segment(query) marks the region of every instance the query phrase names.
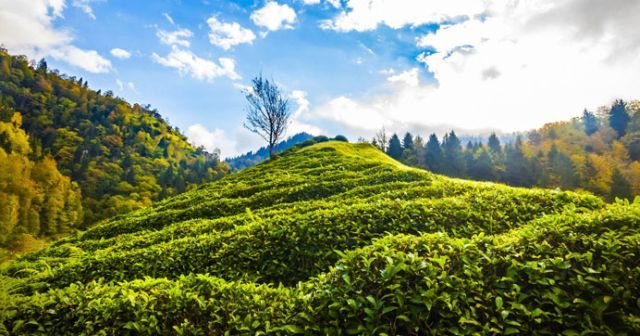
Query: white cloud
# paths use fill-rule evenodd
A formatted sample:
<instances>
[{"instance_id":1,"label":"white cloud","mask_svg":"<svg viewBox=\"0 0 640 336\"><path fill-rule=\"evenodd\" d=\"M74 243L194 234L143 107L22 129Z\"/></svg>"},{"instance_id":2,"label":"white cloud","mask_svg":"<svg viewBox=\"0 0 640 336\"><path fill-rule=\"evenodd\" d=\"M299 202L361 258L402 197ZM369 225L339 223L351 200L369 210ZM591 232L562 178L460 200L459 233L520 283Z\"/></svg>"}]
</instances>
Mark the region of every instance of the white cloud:
<instances>
[{"instance_id":1,"label":"white cloud","mask_svg":"<svg viewBox=\"0 0 640 336\"><path fill-rule=\"evenodd\" d=\"M193 36L193 32L188 29L177 29L179 30L169 32L164 30L158 30L156 33L157 37L160 39L161 43L168 45L176 45L186 47L190 47L189 39Z\"/></svg>"},{"instance_id":2,"label":"white cloud","mask_svg":"<svg viewBox=\"0 0 640 336\"><path fill-rule=\"evenodd\" d=\"M418 57L433 75L436 84L420 83L418 68L401 73L384 72L388 80L383 84L384 94L374 94L357 97L336 97L318 108L317 115L355 130L371 131L386 125L454 125L467 129L494 128L505 130L524 130L540 126L547 122L566 119L580 114L584 107L594 108L617 98L631 99L640 95L640 34L635 23L640 22L640 2L621 0L602 2L595 0L525 0L519 1L498 0L486 3L483 16L448 24L418 40L418 47L433 50ZM351 30L376 26L370 22L383 23L393 27L425 21L409 17L405 20L398 20L394 13L364 23L353 20ZM454 17L462 12L458 8L440 12L440 17ZM417 13L420 6L416 4L414 9ZM400 0L399 5L408 3ZM371 10L375 10L375 1Z\"/></svg>"},{"instance_id":3,"label":"white cloud","mask_svg":"<svg viewBox=\"0 0 640 336\"><path fill-rule=\"evenodd\" d=\"M429 23L437 23L465 16L472 17L483 13L485 1L471 0L432 0L428 1L420 0L348 0L343 11L334 19L325 21L321 24L321 28L342 31L366 31L376 29L379 24L383 24L393 28L400 28L407 25L419 25ZM328 0L337 8L341 7L340 0Z\"/></svg>"},{"instance_id":4,"label":"white cloud","mask_svg":"<svg viewBox=\"0 0 640 336\"><path fill-rule=\"evenodd\" d=\"M292 8L285 4L281 5L274 1L270 1L263 7L253 12L250 17L253 22L257 25L265 28L271 31L274 31L282 29L293 29L293 25L296 20L296 13Z\"/></svg>"},{"instance_id":5,"label":"white cloud","mask_svg":"<svg viewBox=\"0 0 640 336\"><path fill-rule=\"evenodd\" d=\"M319 135L324 133L322 129L307 122L308 116L311 104L307 98L307 92L300 90L295 90L291 92L290 97L297 107L295 111L292 113L289 126L287 127L286 136L292 136L299 133L304 132L314 135Z\"/></svg>"},{"instance_id":6,"label":"white cloud","mask_svg":"<svg viewBox=\"0 0 640 336\"><path fill-rule=\"evenodd\" d=\"M82 68L87 71L94 73L105 73L110 71L111 67L110 61L102 57L95 50L84 50L70 45L68 46L59 47L50 51L49 54L55 59L63 61L75 66Z\"/></svg>"},{"instance_id":7,"label":"white cloud","mask_svg":"<svg viewBox=\"0 0 640 336\"><path fill-rule=\"evenodd\" d=\"M397 83L408 86L417 87L419 84L419 68L413 68L399 74L388 77L387 80L392 83Z\"/></svg>"},{"instance_id":8,"label":"white cloud","mask_svg":"<svg viewBox=\"0 0 640 336\"><path fill-rule=\"evenodd\" d=\"M219 77L227 77L233 80L242 78L235 72L235 61L230 58L219 58L217 63L210 60L199 57L192 53L190 50L186 50L174 45L171 52L167 56L162 57L155 53L152 54L152 59L159 64L168 67L176 69L182 74L187 74L196 79L201 80L212 80Z\"/></svg>"},{"instance_id":9,"label":"white cloud","mask_svg":"<svg viewBox=\"0 0 640 336\"><path fill-rule=\"evenodd\" d=\"M93 10L90 4L93 0L73 0L72 2L72 6L78 8L84 12L88 16L94 20L96 19L95 14L94 16Z\"/></svg>"},{"instance_id":10,"label":"white cloud","mask_svg":"<svg viewBox=\"0 0 640 336\"><path fill-rule=\"evenodd\" d=\"M11 52L15 54L23 54L35 59L50 56L78 67L90 72L108 72L111 68L110 62L93 50L83 50L73 45L74 39L70 31L64 28L54 27L54 21L62 16L65 6L65 0L34 0L28 1L0 0L0 42Z\"/></svg>"},{"instance_id":11,"label":"white cloud","mask_svg":"<svg viewBox=\"0 0 640 336\"><path fill-rule=\"evenodd\" d=\"M112 56L113 56L120 59L127 59L131 57L131 53L129 51L119 48L112 48L110 52Z\"/></svg>"},{"instance_id":12,"label":"white cloud","mask_svg":"<svg viewBox=\"0 0 640 336\"><path fill-rule=\"evenodd\" d=\"M227 50L236 45L247 43L251 44L256 37L254 33L250 30L241 26L241 25L235 22L231 23L224 23L218 20L216 17L212 16L206 21L211 30L209 34L209 39L212 44Z\"/></svg>"},{"instance_id":13,"label":"white cloud","mask_svg":"<svg viewBox=\"0 0 640 336\"><path fill-rule=\"evenodd\" d=\"M124 89L124 84L120 79L116 79L116 83L118 87L119 91L123 91Z\"/></svg>"},{"instance_id":14,"label":"white cloud","mask_svg":"<svg viewBox=\"0 0 640 336\"><path fill-rule=\"evenodd\" d=\"M303 3L306 5L313 5L320 4L321 0L303 0Z\"/></svg>"},{"instance_id":15,"label":"white cloud","mask_svg":"<svg viewBox=\"0 0 640 336\"><path fill-rule=\"evenodd\" d=\"M204 126L200 124L195 124L188 127L186 134L192 144L196 146L203 146L207 151L212 153L218 150L220 151L221 157L230 157L239 154L236 148L236 142L228 138L223 129L215 129L210 131Z\"/></svg>"}]
</instances>

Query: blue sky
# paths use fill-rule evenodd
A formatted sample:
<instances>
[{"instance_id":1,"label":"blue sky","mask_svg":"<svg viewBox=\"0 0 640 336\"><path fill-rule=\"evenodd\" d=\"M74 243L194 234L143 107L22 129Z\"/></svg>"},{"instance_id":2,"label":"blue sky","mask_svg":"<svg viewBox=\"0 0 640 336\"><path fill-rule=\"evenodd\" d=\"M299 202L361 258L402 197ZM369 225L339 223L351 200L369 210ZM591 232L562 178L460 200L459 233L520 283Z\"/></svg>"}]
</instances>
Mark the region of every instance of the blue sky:
<instances>
[{"instance_id":1,"label":"blue sky","mask_svg":"<svg viewBox=\"0 0 640 336\"><path fill-rule=\"evenodd\" d=\"M577 115L586 107L595 109L615 98L638 98L639 79L629 75L631 69L640 69L639 36L632 28L640 17L640 6L634 1L614 0L603 7L595 0L524 0L514 5L508 1L444 0L297 0L191 1L171 0L137 1L113 0L0 0L0 42L12 52L35 58L45 57L50 65L66 74L87 78L93 89L111 90L128 101L150 104L199 145L221 149L223 156L233 155L262 145L259 137L242 129L245 103L241 90L259 72L276 80L292 101L295 112L289 135L299 131L369 137L382 126L393 131L409 130L422 134L454 128L472 133L490 129L506 131L524 130Z\"/></svg>"}]
</instances>

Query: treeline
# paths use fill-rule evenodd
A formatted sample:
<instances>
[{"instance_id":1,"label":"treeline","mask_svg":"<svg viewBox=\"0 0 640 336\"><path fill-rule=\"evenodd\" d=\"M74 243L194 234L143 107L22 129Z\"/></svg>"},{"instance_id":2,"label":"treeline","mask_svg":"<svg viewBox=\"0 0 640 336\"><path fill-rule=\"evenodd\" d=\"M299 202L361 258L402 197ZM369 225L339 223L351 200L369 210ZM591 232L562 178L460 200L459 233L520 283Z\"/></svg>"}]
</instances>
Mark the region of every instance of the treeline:
<instances>
[{"instance_id":1,"label":"treeline","mask_svg":"<svg viewBox=\"0 0 640 336\"><path fill-rule=\"evenodd\" d=\"M0 160L0 191L8 201L1 201L0 241L6 241L8 232L23 232L38 235L46 235L65 230L52 227L77 227L89 224L111 216L149 205L153 201L187 190L203 182L214 180L228 173L229 167L214 154L207 153L201 148L194 148L178 130L170 126L153 108L136 104L131 104L117 97L110 91L103 92L91 90L83 78L69 77L48 69L45 59L35 65L22 56L13 56L0 49L0 120L2 127L0 146L7 159ZM81 190L81 207L60 205L77 202ZM78 215L70 213L69 207L78 208ZM61 206L65 210L59 215L53 215ZM64 225L53 218L64 218ZM23 183L17 176L32 183Z\"/></svg>"},{"instance_id":2,"label":"treeline","mask_svg":"<svg viewBox=\"0 0 640 336\"><path fill-rule=\"evenodd\" d=\"M251 167L269 158L269 151L266 146L260 148L254 152L252 151L246 153L235 157L226 159L225 162L230 166L232 171L236 171ZM277 153L284 151L304 141L313 137L312 135L305 132L300 132L275 145L274 150Z\"/></svg>"},{"instance_id":3,"label":"treeline","mask_svg":"<svg viewBox=\"0 0 640 336\"><path fill-rule=\"evenodd\" d=\"M640 194L640 101L627 103L619 99L609 107L602 107L596 113L585 110L582 116L569 121L551 123L522 137L517 137L513 143L501 144L499 139L494 133L483 143L470 141L463 145L453 130L440 139L433 133L426 139L406 133L401 139L396 133L388 137L383 129L371 142L392 157L406 164L427 169L439 174L468 179L503 182L511 185L528 187L535 186L576 190L584 189L611 200L617 197L630 199Z\"/></svg>"}]
</instances>

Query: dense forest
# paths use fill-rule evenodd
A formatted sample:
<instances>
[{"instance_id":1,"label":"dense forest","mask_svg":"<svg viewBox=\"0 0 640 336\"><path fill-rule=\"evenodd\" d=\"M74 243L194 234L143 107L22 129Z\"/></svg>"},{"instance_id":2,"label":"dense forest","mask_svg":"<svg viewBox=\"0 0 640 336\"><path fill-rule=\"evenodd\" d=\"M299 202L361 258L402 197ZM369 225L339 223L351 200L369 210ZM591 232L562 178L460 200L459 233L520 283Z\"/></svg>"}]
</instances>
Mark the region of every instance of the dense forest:
<instances>
[{"instance_id":1,"label":"dense forest","mask_svg":"<svg viewBox=\"0 0 640 336\"><path fill-rule=\"evenodd\" d=\"M251 151L247 153L231 158L226 159L225 162L228 163L232 171L238 171L255 165L269 158L269 152L268 147L264 146L255 151ZM292 147L293 146L313 137L312 135L304 132L301 132L290 137L274 146L274 152L279 153Z\"/></svg>"},{"instance_id":2,"label":"dense forest","mask_svg":"<svg viewBox=\"0 0 640 336\"><path fill-rule=\"evenodd\" d=\"M131 104L117 97L110 91L105 92L91 90L82 78L69 77L48 69L45 59L35 65L23 56L12 56L0 49L0 205L0 245L10 245L21 234L44 236L67 232L72 228L79 228L111 216L147 206L156 200L188 190L200 183L217 179L229 171L228 165L220 161L217 155L208 153L189 144L185 136L166 122L155 109L137 104Z\"/></svg>"},{"instance_id":3,"label":"dense forest","mask_svg":"<svg viewBox=\"0 0 640 336\"><path fill-rule=\"evenodd\" d=\"M494 133L483 143L476 141L463 144L454 131L444 135L441 140L433 133L427 140L407 133L401 138L395 133L389 137L381 130L371 142L392 157L404 163L449 176L478 180L503 182L515 186L559 188L571 190L584 189L611 200L616 197L630 199L635 195L640 195L640 101L627 102L618 100L609 107L601 107L596 113L585 110L582 116L569 121L550 123L539 129L531 131L524 137L517 137L513 143L501 144L499 139Z\"/></svg>"}]
</instances>

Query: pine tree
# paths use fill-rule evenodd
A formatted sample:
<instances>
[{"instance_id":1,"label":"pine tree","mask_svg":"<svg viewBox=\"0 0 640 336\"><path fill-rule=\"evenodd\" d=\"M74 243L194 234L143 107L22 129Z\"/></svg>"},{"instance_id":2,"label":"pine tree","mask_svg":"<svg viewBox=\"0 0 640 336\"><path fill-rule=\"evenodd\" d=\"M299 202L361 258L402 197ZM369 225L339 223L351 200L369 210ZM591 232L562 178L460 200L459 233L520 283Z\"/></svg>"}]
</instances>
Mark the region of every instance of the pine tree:
<instances>
[{"instance_id":1,"label":"pine tree","mask_svg":"<svg viewBox=\"0 0 640 336\"><path fill-rule=\"evenodd\" d=\"M583 113L583 115L581 119L585 130L585 133L590 136L591 135L598 131L599 126L598 124L598 120L594 113L590 112L585 109Z\"/></svg>"},{"instance_id":2,"label":"pine tree","mask_svg":"<svg viewBox=\"0 0 640 336\"><path fill-rule=\"evenodd\" d=\"M465 169L464 160L462 154L461 143L459 139L456 135L454 131L452 131L443 137L442 147L443 151L445 170L445 174L457 177L462 177L465 173Z\"/></svg>"},{"instance_id":3,"label":"pine tree","mask_svg":"<svg viewBox=\"0 0 640 336\"><path fill-rule=\"evenodd\" d=\"M502 150L500 142L498 138L495 133L493 133L489 136L488 141L488 146L490 151L494 154L499 154Z\"/></svg>"},{"instance_id":4,"label":"pine tree","mask_svg":"<svg viewBox=\"0 0 640 336\"><path fill-rule=\"evenodd\" d=\"M402 155L403 149L398 136L394 133L391 137L389 141L389 145L387 150L387 154L393 158L397 160L399 160L400 159Z\"/></svg>"},{"instance_id":5,"label":"pine tree","mask_svg":"<svg viewBox=\"0 0 640 336\"><path fill-rule=\"evenodd\" d=\"M408 132L407 132L404 137L403 140L403 148L413 150L414 148L414 143L413 136Z\"/></svg>"},{"instance_id":6,"label":"pine tree","mask_svg":"<svg viewBox=\"0 0 640 336\"><path fill-rule=\"evenodd\" d=\"M524 154L522 147L522 141L520 137L517 137L515 143L506 147L505 148L506 161L505 162L505 174L504 178L507 183L517 186L532 186L535 182L533 171L529 161Z\"/></svg>"},{"instance_id":7,"label":"pine tree","mask_svg":"<svg viewBox=\"0 0 640 336\"><path fill-rule=\"evenodd\" d=\"M564 189L571 189L576 187L578 183L578 176L571 160L567 155L559 151L554 143L547 155L548 162L551 173L552 183Z\"/></svg>"},{"instance_id":8,"label":"pine tree","mask_svg":"<svg viewBox=\"0 0 640 336\"><path fill-rule=\"evenodd\" d=\"M468 169L469 174L473 179L485 181L495 181L497 177L495 166L490 155L489 154L486 149L483 148L478 150L478 154L472 164Z\"/></svg>"},{"instance_id":9,"label":"pine tree","mask_svg":"<svg viewBox=\"0 0 640 336\"><path fill-rule=\"evenodd\" d=\"M425 148L425 152L424 159L426 167L429 170L436 173L442 173L443 164L443 160L444 160L442 151L439 140L435 134L431 134Z\"/></svg>"},{"instance_id":10,"label":"pine tree","mask_svg":"<svg viewBox=\"0 0 640 336\"><path fill-rule=\"evenodd\" d=\"M620 137L624 136L626 132L626 128L630 121L630 117L626 109L626 103L622 100L617 100L611 108L609 115L609 124L617 133L619 138Z\"/></svg>"}]
</instances>

